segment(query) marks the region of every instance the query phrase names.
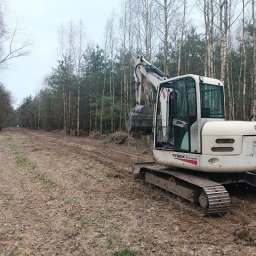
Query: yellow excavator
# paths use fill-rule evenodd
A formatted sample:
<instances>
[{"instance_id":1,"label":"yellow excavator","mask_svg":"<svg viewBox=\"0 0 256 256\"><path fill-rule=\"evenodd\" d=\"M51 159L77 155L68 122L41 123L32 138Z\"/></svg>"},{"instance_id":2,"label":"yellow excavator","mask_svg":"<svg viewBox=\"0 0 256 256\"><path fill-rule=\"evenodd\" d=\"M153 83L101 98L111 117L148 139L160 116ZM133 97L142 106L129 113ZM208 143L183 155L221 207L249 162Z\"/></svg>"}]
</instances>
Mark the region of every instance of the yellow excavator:
<instances>
[{"instance_id":1,"label":"yellow excavator","mask_svg":"<svg viewBox=\"0 0 256 256\"><path fill-rule=\"evenodd\" d=\"M173 193L193 203L199 211L206 215L221 214L228 212L230 205L230 197L225 187L226 184L230 184L243 182L256 187L256 122L250 121L225 121L225 110L224 87L222 82L216 79L191 74L169 78L160 70L142 57L138 57L134 71L136 99L136 105L130 112L130 117L127 123L127 129L131 132L141 132L147 134L153 132L154 136L153 162L145 163L133 163L133 169L134 177ZM153 102L153 111L145 102L143 96L145 88L145 82L150 82L152 86L151 102Z\"/></svg>"}]
</instances>

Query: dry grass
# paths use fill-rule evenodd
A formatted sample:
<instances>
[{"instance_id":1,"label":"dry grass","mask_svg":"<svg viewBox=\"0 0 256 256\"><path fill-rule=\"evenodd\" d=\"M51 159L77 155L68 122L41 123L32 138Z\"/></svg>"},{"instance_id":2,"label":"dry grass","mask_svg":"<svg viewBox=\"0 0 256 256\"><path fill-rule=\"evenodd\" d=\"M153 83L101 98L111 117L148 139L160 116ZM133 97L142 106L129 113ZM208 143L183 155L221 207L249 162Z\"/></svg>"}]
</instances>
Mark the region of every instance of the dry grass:
<instances>
[{"instance_id":1,"label":"dry grass","mask_svg":"<svg viewBox=\"0 0 256 256\"><path fill-rule=\"evenodd\" d=\"M255 255L255 229L256 199L254 195L242 197L232 196L232 210L225 216L218 218L205 218L197 216L194 212L189 212L182 202L162 191L133 180L130 167L131 162L150 160L150 155L141 153L148 150L139 148L111 143L85 138L66 137L58 133L49 133L15 130L1 135L0 146L1 151L0 158L1 163L0 172L0 256L11 252L15 255L114 255L119 256L142 255L150 256L161 255L207 255Z\"/></svg>"}]
</instances>

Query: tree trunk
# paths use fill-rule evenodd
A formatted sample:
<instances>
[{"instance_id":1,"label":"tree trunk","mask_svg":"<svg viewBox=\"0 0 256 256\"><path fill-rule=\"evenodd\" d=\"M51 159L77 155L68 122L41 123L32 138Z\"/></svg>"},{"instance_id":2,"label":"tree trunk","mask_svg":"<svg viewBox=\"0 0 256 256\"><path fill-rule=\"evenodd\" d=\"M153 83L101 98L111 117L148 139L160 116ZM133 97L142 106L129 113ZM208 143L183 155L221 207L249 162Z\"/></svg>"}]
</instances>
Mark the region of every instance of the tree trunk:
<instances>
[{"instance_id":1,"label":"tree trunk","mask_svg":"<svg viewBox=\"0 0 256 256\"><path fill-rule=\"evenodd\" d=\"M68 126L67 134L70 135L71 133L71 87L69 84L68 89L68 97L67 95L68 99L68 107L67 114L68 112L67 119L67 124L68 122L67 128Z\"/></svg>"},{"instance_id":2,"label":"tree trunk","mask_svg":"<svg viewBox=\"0 0 256 256\"><path fill-rule=\"evenodd\" d=\"M253 25L253 64L254 62L253 75L254 79L253 84L253 93L252 110L253 120L256 120L256 30L255 9L255 0L252 0L252 7Z\"/></svg>"},{"instance_id":3,"label":"tree trunk","mask_svg":"<svg viewBox=\"0 0 256 256\"><path fill-rule=\"evenodd\" d=\"M67 123L66 108L66 104L67 106L66 101L66 97L65 88L65 84L63 84L63 88L61 89L63 89L62 94L63 92L63 114L64 120L63 118L64 124L64 128L66 134L67 132Z\"/></svg>"},{"instance_id":4,"label":"tree trunk","mask_svg":"<svg viewBox=\"0 0 256 256\"><path fill-rule=\"evenodd\" d=\"M246 58L246 50L245 33L245 15L244 11L245 4L244 0L243 1L243 120L247 119L246 118L246 82L247 84L246 77L247 61Z\"/></svg>"},{"instance_id":5,"label":"tree trunk","mask_svg":"<svg viewBox=\"0 0 256 256\"><path fill-rule=\"evenodd\" d=\"M220 1L220 24L221 42L221 71L220 80L223 82L225 82L226 74L227 56L227 43L228 25L228 4L227 0L224 0L222 3L221 0Z\"/></svg>"},{"instance_id":6,"label":"tree trunk","mask_svg":"<svg viewBox=\"0 0 256 256\"><path fill-rule=\"evenodd\" d=\"M214 15L213 4L213 0L204 0L204 14L205 34L205 66L204 75L207 76L213 77L214 75L214 26Z\"/></svg>"},{"instance_id":7,"label":"tree trunk","mask_svg":"<svg viewBox=\"0 0 256 256\"><path fill-rule=\"evenodd\" d=\"M177 76L181 75L180 74L181 64L181 51L183 46L184 38L185 23L186 13L186 4L187 0L184 0L183 7L184 7L183 11L183 15L182 24L180 40L178 50L178 61Z\"/></svg>"},{"instance_id":8,"label":"tree trunk","mask_svg":"<svg viewBox=\"0 0 256 256\"><path fill-rule=\"evenodd\" d=\"M79 136L80 134L80 77L78 81L77 96L77 124L76 135Z\"/></svg>"},{"instance_id":9,"label":"tree trunk","mask_svg":"<svg viewBox=\"0 0 256 256\"><path fill-rule=\"evenodd\" d=\"M169 65L168 61L169 53L169 48L168 39L169 35L168 20L168 9L167 0L164 0L164 72L167 76L171 75L169 73Z\"/></svg>"},{"instance_id":10,"label":"tree trunk","mask_svg":"<svg viewBox=\"0 0 256 256\"><path fill-rule=\"evenodd\" d=\"M106 78L106 72L104 71L103 85L103 89L101 101L101 106L100 121L100 132L102 135L103 131L103 121L104 105L104 98L105 94Z\"/></svg>"}]
</instances>

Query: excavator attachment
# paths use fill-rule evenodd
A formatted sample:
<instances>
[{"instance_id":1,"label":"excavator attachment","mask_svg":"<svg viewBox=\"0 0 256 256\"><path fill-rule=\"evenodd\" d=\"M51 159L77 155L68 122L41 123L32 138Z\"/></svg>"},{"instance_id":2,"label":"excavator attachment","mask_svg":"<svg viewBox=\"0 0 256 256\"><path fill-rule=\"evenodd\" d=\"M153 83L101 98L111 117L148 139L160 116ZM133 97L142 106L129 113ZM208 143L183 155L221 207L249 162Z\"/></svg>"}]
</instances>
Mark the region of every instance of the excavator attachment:
<instances>
[{"instance_id":1,"label":"excavator attachment","mask_svg":"<svg viewBox=\"0 0 256 256\"><path fill-rule=\"evenodd\" d=\"M129 132L139 132L143 134L150 134L152 133L153 125L153 113L152 109L148 106L141 105L137 105L137 106L131 109L129 114L129 118L126 122L126 127Z\"/></svg>"}]
</instances>

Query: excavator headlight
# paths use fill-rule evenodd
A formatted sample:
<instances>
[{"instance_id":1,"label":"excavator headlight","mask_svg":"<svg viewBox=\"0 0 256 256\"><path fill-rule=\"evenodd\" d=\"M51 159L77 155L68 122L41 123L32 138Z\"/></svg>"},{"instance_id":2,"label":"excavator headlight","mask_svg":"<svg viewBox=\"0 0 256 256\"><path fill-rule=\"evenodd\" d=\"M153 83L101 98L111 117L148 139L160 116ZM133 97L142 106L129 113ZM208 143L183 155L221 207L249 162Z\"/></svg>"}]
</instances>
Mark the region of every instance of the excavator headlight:
<instances>
[{"instance_id":1,"label":"excavator headlight","mask_svg":"<svg viewBox=\"0 0 256 256\"><path fill-rule=\"evenodd\" d=\"M216 158L210 158L208 161L209 163L215 166L220 166L218 167L222 166L220 164L220 159Z\"/></svg>"}]
</instances>

